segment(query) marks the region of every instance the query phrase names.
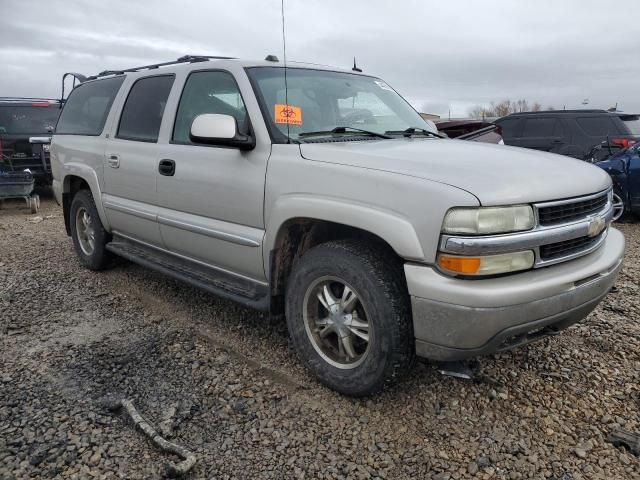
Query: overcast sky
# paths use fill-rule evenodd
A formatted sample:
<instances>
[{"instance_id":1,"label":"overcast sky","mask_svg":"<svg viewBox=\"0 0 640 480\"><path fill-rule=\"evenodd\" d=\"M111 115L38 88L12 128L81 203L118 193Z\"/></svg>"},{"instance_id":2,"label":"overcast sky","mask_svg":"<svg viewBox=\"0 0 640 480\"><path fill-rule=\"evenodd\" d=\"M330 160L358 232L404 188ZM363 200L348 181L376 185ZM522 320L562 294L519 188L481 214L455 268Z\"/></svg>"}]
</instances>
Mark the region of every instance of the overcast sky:
<instances>
[{"instance_id":1,"label":"overcast sky","mask_svg":"<svg viewBox=\"0 0 640 480\"><path fill-rule=\"evenodd\" d=\"M593 108L607 108L618 102L618 108L640 113L640 0L595 0L479 1L285 0L288 59L350 67L354 55L363 71L382 77L421 111L462 117L472 105L507 99L524 98L560 108L580 107L585 98ZM185 54L225 55L259 59L272 52L282 58L280 0L64 0L0 0L0 96L59 97L61 73L69 71L91 74L101 71L169 60Z\"/></svg>"}]
</instances>

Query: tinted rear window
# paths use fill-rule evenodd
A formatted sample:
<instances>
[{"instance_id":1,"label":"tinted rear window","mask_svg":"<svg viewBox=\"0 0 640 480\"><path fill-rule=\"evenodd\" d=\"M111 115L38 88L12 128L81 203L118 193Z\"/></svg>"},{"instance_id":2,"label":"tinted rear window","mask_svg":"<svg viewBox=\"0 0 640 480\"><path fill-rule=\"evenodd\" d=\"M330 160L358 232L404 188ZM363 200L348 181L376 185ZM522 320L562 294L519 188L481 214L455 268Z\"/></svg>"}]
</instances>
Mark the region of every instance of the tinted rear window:
<instances>
[{"instance_id":1,"label":"tinted rear window","mask_svg":"<svg viewBox=\"0 0 640 480\"><path fill-rule=\"evenodd\" d=\"M628 119L622 118L622 120L626 128L628 128L631 134L636 135L640 135L640 118L636 117L633 119Z\"/></svg>"},{"instance_id":2,"label":"tinted rear window","mask_svg":"<svg viewBox=\"0 0 640 480\"><path fill-rule=\"evenodd\" d=\"M148 77L137 80L132 87L125 104L121 116L117 136L124 139L151 142L157 141L164 110L174 79L173 75Z\"/></svg>"},{"instance_id":3,"label":"tinted rear window","mask_svg":"<svg viewBox=\"0 0 640 480\"><path fill-rule=\"evenodd\" d=\"M43 107L35 106L0 105L0 134L16 135L27 134L48 134L52 132L61 110L58 105L47 106Z\"/></svg>"},{"instance_id":4,"label":"tinted rear window","mask_svg":"<svg viewBox=\"0 0 640 480\"><path fill-rule=\"evenodd\" d=\"M546 118L529 118L525 119L522 137L558 137L562 135L561 125L557 118Z\"/></svg>"},{"instance_id":5,"label":"tinted rear window","mask_svg":"<svg viewBox=\"0 0 640 480\"><path fill-rule=\"evenodd\" d=\"M599 115L601 116L581 117L575 118L578 124L587 135L592 136L604 136L614 134L627 133L620 131L613 118L607 115Z\"/></svg>"},{"instance_id":6,"label":"tinted rear window","mask_svg":"<svg viewBox=\"0 0 640 480\"><path fill-rule=\"evenodd\" d=\"M496 122L501 127L502 131L502 136L506 138L512 138L516 136L517 132L517 127L520 119L513 118L511 119L507 119Z\"/></svg>"},{"instance_id":7,"label":"tinted rear window","mask_svg":"<svg viewBox=\"0 0 640 480\"><path fill-rule=\"evenodd\" d=\"M117 93L124 80L124 77L115 77L107 79L94 81L80 85L73 90L66 102L59 119L55 132L57 134L92 135L100 135L103 130L109 111Z\"/></svg>"}]
</instances>

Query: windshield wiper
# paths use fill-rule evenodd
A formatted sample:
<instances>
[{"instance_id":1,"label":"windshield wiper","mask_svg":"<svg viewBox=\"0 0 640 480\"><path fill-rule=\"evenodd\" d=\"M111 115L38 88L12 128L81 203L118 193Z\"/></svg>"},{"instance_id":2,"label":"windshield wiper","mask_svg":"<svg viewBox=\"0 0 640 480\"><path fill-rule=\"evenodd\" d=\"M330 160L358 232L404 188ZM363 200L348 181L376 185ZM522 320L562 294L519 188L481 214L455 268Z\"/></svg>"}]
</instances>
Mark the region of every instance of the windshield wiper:
<instances>
[{"instance_id":1,"label":"windshield wiper","mask_svg":"<svg viewBox=\"0 0 640 480\"><path fill-rule=\"evenodd\" d=\"M448 138L441 134L434 132L430 130L418 127L410 127L404 130L392 131L386 131L385 134L390 135L402 135L408 138L418 132L426 135L430 135L439 138Z\"/></svg>"},{"instance_id":2,"label":"windshield wiper","mask_svg":"<svg viewBox=\"0 0 640 480\"><path fill-rule=\"evenodd\" d=\"M337 134L347 133L347 130L362 133L380 138L388 139L393 138L388 135L349 126L339 126L329 130L324 131L304 132L299 134L297 138L303 138L307 137L324 135Z\"/></svg>"}]
</instances>

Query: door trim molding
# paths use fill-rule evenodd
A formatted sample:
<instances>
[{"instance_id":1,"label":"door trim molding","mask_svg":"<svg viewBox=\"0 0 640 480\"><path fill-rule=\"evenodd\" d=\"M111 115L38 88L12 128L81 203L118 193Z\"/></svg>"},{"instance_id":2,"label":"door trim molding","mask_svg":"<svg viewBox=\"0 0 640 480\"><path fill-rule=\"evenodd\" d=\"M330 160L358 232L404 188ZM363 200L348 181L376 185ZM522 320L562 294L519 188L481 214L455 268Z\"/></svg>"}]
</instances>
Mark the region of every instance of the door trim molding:
<instances>
[{"instance_id":1,"label":"door trim molding","mask_svg":"<svg viewBox=\"0 0 640 480\"><path fill-rule=\"evenodd\" d=\"M146 220L155 221L157 220L157 214L143 211L141 210L129 207L107 200L103 201L103 205L105 208L132 215Z\"/></svg>"},{"instance_id":2,"label":"door trim molding","mask_svg":"<svg viewBox=\"0 0 640 480\"><path fill-rule=\"evenodd\" d=\"M259 247L260 243L250 238L245 237L217 230L170 218L163 216L158 216L157 219L158 223L164 225L177 228L195 233L204 235L213 238L248 247Z\"/></svg>"}]
</instances>

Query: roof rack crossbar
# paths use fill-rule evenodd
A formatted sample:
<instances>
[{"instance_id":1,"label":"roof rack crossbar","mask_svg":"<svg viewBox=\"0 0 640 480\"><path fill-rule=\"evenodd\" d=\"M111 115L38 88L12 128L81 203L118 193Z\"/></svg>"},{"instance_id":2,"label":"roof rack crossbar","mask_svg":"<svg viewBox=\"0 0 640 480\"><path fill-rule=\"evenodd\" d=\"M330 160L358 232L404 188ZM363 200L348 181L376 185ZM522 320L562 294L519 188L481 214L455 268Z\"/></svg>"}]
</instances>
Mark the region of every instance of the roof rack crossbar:
<instances>
[{"instance_id":1,"label":"roof rack crossbar","mask_svg":"<svg viewBox=\"0 0 640 480\"><path fill-rule=\"evenodd\" d=\"M107 70L93 76L88 77L87 80L98 79L96 78L112 75L120 75L125 73L134 72L145 70L155 69L166 66L185 63L193 63L206 61L214 59L218 60L231 59L236 57L222 56L192 55L185 55L173 61L147 65L119 70Z\"/></svg>"}]
</instances>

